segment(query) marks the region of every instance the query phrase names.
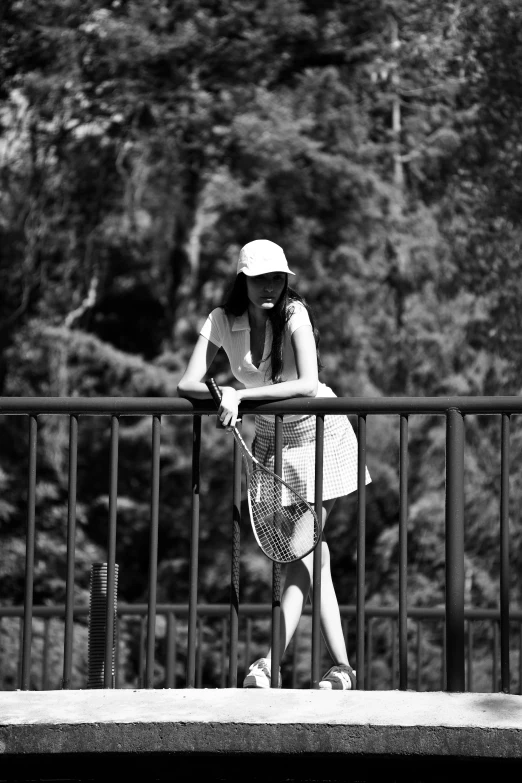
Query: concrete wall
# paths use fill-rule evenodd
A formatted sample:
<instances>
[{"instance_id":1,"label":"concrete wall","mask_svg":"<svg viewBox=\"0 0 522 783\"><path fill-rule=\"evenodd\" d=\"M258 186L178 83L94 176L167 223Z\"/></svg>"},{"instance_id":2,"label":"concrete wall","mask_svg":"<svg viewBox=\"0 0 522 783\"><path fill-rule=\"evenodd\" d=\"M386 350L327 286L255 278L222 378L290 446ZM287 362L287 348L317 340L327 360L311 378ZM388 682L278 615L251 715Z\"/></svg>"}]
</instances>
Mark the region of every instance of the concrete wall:
<instances>
[{"instance_id":1,"label":"concrete wall","mask_svg":"<svg viewBox=\"0 0 522 783\"><path fill-rule=\"evenodd\" d=\"M304 690L205 690L102 690L0 693L0 780L36 766L72 775L105 769L110 758L117 760L119 770L137 771L140 764L145 773L172 778L173 770L187 769L189 777L199 769L208 779L225 774L225 778L267 776L295 774L297 768L325 779L343 779L347 769L381 770L408 769L441 771L451 760L453 771L462 761L483 771L493 763L496 769L508 764L522 773L522 697L502 694L462 694L399 692L328 692Z\"/></svg>"}]
</instances>

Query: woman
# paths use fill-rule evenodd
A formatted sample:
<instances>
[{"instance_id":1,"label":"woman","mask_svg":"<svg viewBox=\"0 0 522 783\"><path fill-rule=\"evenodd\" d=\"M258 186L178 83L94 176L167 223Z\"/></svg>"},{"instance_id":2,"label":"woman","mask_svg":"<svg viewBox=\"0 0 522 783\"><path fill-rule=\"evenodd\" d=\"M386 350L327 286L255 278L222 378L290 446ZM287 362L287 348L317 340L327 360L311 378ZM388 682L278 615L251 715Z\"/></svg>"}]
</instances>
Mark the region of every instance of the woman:
<instances>
[{"instance_id":1,"label":"woman","mask_svg":"<svg viewBox=\"0 0 522 783\"><path fill-rule=\"evenodd\" d=\"M180 396L202 399L211 396L203 380L220 346L227 352L232 372L244 388L221 387L222 397L218 415L223 425L230 430L236 425L239 404L245 400L274 400L298 397L335 397L334 392L318 380L318 354L312 314L303 299L288 286L288 276L292 275L282 248L269 240L254 240L243 247L240 253L234 286L223 307L214 309L205 322L185 372L177 387ZM325 416L323 499L322 518L323 527L337 498L357 489L357 442L348 419L343 416ZM324 539L322 543L321 598L321 623L323 635L334 664L320 682L320 689L349 690L355 688L355 674L348 660L337 600L331 577L329 548ZM310 502L314 503L315 416L286 416L283 422L283 479ZM288 565L281 607L281 636L283 652L288 646L296 628L311 589L313 553L303 559ZM253 448L256 458L272 470L274 463L274 418L256 415L256 429ZM267 656L251 664L242 687L269 688L271 679L271 650ZM371 480L367 471L366 484Z\"/></svg>"}]
</instances>

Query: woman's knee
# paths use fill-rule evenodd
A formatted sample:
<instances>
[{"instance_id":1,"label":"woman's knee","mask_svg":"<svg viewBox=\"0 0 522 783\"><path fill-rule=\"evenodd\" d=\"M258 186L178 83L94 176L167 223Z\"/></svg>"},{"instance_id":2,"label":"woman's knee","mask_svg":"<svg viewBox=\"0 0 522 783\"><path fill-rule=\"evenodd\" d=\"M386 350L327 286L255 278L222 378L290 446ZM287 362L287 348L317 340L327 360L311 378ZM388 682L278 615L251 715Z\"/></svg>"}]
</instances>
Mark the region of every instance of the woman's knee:
<instances>
[{"instance_id":1,"label":"woman's knee","mask_svg":"<svg viewBox=\"0 0 522 783\"><path fill-rule=\"evenodd\" d=\"M289 579L296 580L306 571L312 579L313 571L314 552L312 552L303 558L290 564L289 565L287 571L287 582ZM321 569L330 569L330 552L327 542L323 540L321 543Z\"/></svg>"},{"instance_id":2,"label":"woman's knee","mask_svg":"<svg viewBox=\"0 0 522 783\"><path fill-rule=\"evenodd\" d=\"M326 541L322 541L321 546L321 563L322 569L330 569L330 553L328 545Z\"/></svg>"}]
</instances>

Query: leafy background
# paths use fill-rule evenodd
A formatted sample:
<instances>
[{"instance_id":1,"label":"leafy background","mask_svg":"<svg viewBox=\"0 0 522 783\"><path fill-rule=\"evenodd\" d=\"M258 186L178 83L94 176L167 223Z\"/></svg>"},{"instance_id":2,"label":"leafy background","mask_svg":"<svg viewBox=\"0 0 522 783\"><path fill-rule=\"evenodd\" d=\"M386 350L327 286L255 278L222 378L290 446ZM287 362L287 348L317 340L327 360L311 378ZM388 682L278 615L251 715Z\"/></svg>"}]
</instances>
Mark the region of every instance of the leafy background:
<instances>
[{"instance_id":1,"label":"leafy background","mask_svg":"<svg viewBox=\"0 0 522 783\"><path fill-rule=\"evenodd\" d=\"M268 237L283 245L300 287L318 316L325 381L341 396L519 395L522 180L522 11L517 0L244 0L4 0L0 10L0 395L172 396L204 316L221 301L241 245L255 237ZM411 418L410 439L409 604L438 607L444 601L444 423L440 416ZM466 604L477 608L499 607L499 417L466 417ZM396 605L398 594L398 421L392 416L368 419L369 463L367 598L371 605ZM68 422L61 416L39 418L35 603L62 603L65 592ZM150 458L150 420L121 419L117 560L120 566L119 600L144 601L147 593ZM165 417L162 427L159 600L185 602L188 594L191 429L189 420ZM204 421L199 600L226 603L230 591L230 442ZM107 419L87 417L80 420L76 601L87 603L90 563L106 556L109 440ZM20 604L23 598L27 425L20 417L3 417L0 423L0 587L3 604ZM353 603L355 570L355 498L339 500L328 526L340 602ZM512 606L520 608L520 427L512 417L511 531ZM270 570L244 531L240 600L270 601ZM374 687L389 687L391 656L387 627L376 625ZM490 628L477 633L477 689L490 689L491 665ZM1 629L5 687L13 686L17 625L4 619ZM425 687L438 687L441 639L435 635L424 652ZM205 676L211 685L219 678L215 649L220 630L210 628ZM85 628L79 625L74 681L81 685L85 670ZM131 651L125 660L125 683L134 683L137 656ZM60 648L60 623L54 620L50 647ZM260 625L254 640L261 653L268 629ZM225 379L226 363L219 357L214 372ZM159 662L156 683L164 682L164 667Z\"/></svg>"}]
</instances>

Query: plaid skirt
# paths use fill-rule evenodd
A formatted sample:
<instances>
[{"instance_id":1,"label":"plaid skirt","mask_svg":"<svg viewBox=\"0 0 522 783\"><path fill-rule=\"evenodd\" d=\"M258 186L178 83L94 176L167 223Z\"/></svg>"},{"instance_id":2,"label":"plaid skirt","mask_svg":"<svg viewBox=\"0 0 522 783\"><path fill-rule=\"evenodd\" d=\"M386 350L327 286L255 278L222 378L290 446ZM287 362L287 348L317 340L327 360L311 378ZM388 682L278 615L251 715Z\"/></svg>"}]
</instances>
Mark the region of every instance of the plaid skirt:
<instances>
[{"instance_id":1,"label":"plaid skirt","mask_svg":"<svg viewBox=\"0 0 522 783\"><path fill-rule=\"evenodd\" d=\"M323 501L349 494L357 489L358 446L356 437L350 422L346 416L325 416L323 462ZM315 458L316 424L315 416L311 415L295 421L283 422L283 478L294 490L312 504L315 499ZM274 470L275 421L256 415L253 451L255 458L269 469ZM370 475L366 467L366 484L371 483ZM283 505L288 505L290 501L283 493Z\"/></svg>"}]
</instances>

